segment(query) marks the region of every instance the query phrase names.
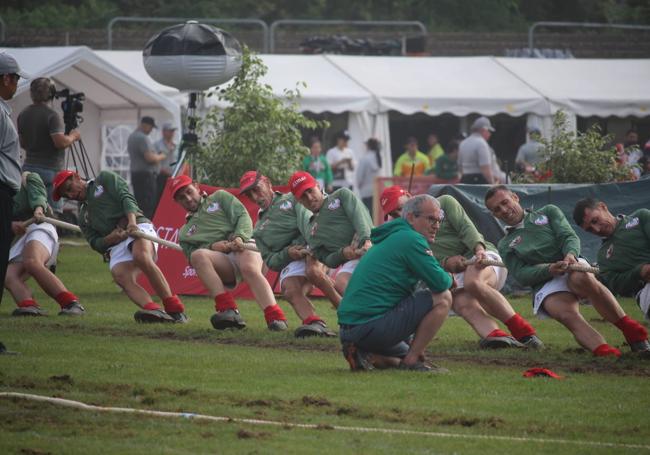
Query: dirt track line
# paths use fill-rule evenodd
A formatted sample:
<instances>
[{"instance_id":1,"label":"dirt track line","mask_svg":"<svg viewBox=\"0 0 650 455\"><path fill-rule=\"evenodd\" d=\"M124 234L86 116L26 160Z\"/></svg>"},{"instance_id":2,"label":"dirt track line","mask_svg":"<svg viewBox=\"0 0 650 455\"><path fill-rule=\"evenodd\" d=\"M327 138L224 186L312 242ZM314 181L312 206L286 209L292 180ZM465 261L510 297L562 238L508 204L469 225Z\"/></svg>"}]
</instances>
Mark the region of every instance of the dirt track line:
<instances>
[{"instance_id":1,"label":"dirt track line","mask_svg":"<svg viewBox=\"0 0 650 455\"><path fill-rule=\"evenodd\" d=\"M315 424L306 424L267 420L228 417L199 414L149 410L133 408L107 407L92 405L77 401L31 394L12 392L0 392L0 398L16 398L42 402L89 411L138 414L157 417L178 418L219 422L232 422L255 425L277 426L312 430L332 430L365 433L398 434L407 435L446 438L507 441L512 442L573 445L591 447L617 448L650 450L650 445L563 439L545 438L535 438L478 434L465 434L421 431L371 427L355 427Z\"/></svg>"}]
</instances>

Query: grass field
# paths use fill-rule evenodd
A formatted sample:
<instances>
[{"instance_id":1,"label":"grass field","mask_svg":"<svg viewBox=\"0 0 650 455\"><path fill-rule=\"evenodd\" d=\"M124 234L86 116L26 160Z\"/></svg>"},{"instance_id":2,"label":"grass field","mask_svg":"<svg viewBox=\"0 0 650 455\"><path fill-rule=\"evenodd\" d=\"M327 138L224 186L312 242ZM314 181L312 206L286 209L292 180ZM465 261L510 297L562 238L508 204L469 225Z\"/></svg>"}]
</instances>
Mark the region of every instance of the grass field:
<instances>
[{"instance_id":1,"label":"grass field","mask_svg":"<svg viewBox=\"0 0 650 455\"><path fill-rule=\"evenodd\" d=\"M208 323L214 307L208 298L184 298L191 321L185 325L136 325L131 317L136 308L117 289L100 257L84 247L63 247L57 274L81 297L88 314L80 319L66 319L56 316L57 305L38 291L38 299L52 314L48 318L12 319L13 302L6 293L0 312L0 340L20 356L0 356L0 392L18 392L65 398L95 405L191 413L230 417L231 421L219 422L88 411L14 398L0 397L0 454L271 453L650 453L648 418L650 411L650 362L627 353L621 360L597 359L579 349L568 332L552 320L533 321L548 349L542 352L479 352L475 335L460 318L449 318L429 350L434 360L452 371L448 376L434 376L399 371L349 372L336 339L295 340L291 333L268 333L260 309L252 302L239 302L249 327L241 332L216 332ZM602 322L591 308L583 308L585 315L612 344L629 353L618 330ZM522 378L522 371L537 366L551 368L566 379ZM318 311L335 327L335 313L325 301L318 301ZM512 299L513 305L526 317L532 316L528 298ZM350 427L405 430L428 434L357 431ZM286 425L259 425L236 420L241 418L277 421ZM622 301L628 313L638 319L641 313L630 299ZM282 301L292 329L300 324L293 311ZM290 427L291 423L317 425L310 429Z\"/></svg>"}]
</instances>

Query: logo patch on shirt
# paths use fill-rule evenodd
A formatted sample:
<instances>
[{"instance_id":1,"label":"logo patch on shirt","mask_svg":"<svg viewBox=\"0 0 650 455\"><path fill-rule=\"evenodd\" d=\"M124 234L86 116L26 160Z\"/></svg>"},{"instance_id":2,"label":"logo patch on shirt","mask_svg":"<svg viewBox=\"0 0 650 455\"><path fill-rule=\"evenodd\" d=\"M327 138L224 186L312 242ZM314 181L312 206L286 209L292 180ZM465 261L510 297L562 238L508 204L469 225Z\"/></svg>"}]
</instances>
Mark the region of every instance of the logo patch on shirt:
<instances>
[{"instance_id":1,"label":"logo patch on shirt","mask_svg":"<svg viewBox=\"0 0 650 455\"><path fill-rule=\"evenodd\" d=\"M287 200L288 201L284 201L279 207L280 210L286 211L290 210L293 206L292 202Z\"/></svg>"},{"instance_id":2,"label":"logo patch on shirt","mask_svg":"<svg viewBox=\"0 0 650 455\"><path fill-rule=\"evenodd\" d=\"M328 209L331 210L335 210L342 206L341 205L340 199L336 198L335 200L328 204Z\"/></svg>"},{"instance_id":3,"label":"logo patch on shirt","mask_svg":"<svg viewBox=\"0 0 650 455\"><path fill-rule=\"evenodd\" d=\"M509 245L510 248L513 248L520 244L522 241L522 237L520 236L518 236L512 240Z\"/></svg>"},{"instance_id":4,"label":"logo patch on shirt","mask_svg":"<svg viewBox=\"0 0 650 455\"><path fill-rule=\"evenodd\" d=\"M637 217L633 217L635 218L631 218L625 225L626 230L627 229L631 229L639 225L639 218Z\"/></svg>"},{"instance_id":5,"label":"logo patch on shirt","mask_svg":"<svg viewBox=\"0 0 650 455\"><path fill-rule=\"evenodd\" d=\"M220 210L220 206L218 202L214 202L210 204L209 205L206 209L206 212L209 213L213 213L219 210Z\"/></svg>"},{"instance_id":6,"label":"logo patch on shirt","mask_svg":"<svg viewBox=\"0 0 650 455\"><path fill-rule=\"evenodd\" d=\"M548 218L546 215L542 215L540 216L534 220L534 224L537 225L547 225L548 223Z\"/></svg>"},{"instance_id":7,"label":"logo patch on shirt","mask_svg":"<svg viewBox=\"0 0 650 455\"><path fill-rule=\"evenodd\" d=\"M433 253L432 250L428 249L426 249L425 251L425 255L426 254L433 257Z\"/></svg>"},{"instance_id":8,"label":"logo patch on shirt","mask_svg":"<svg viewBox=\"0 0 650 455\"><path fill-rule=\"evenodd\" d=\"M99 197L103 194L104 190L103 186L102 185L98 185L95 189L94 193L94 197L97 198Z\"/></svg>"},{"instance_id":9,"label":"logo patch on shirt","mask_svg":"<svg viewBox=\"0 0 650 455\"><path fill-rule=\"evenodd\" d=\"M610 245L606 251L606 253L605 255L607 259L610 259L612 257L614 249L614 244Z\"/></svg>"},{"instance_id":10,"label":"logo patch on shirt","mask_svg":"<svg viewBox=\"0 0 650 455\"><path fill-rule=\"evenodd\" d=\"M193 224L188 230L186 234L189 237L195 234L198 228L196 224Z\"/></svg>"}]
</instances>

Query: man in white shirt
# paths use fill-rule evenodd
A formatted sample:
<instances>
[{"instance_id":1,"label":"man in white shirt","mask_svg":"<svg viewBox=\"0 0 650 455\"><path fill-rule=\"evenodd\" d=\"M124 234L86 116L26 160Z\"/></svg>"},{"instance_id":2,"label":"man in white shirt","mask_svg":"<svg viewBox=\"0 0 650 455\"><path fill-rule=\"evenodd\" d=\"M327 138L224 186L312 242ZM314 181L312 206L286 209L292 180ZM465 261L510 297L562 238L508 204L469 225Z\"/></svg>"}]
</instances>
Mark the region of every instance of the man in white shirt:
<instances>
[{"instance_id":1,"label":"man in white shirt","mask_svg":"<svg viewBox=\"0 0 650 455\"><path fill-rule=\"evenodd\" d=\"M354 170L356 166L356 161L354 152L348 146L348 142L350 138L348 132L344 130L337 134L336 139L336 146L331 148L326 154L326 158L331 167L334 178L333 183L333 189L336 190L343 187L353 190L355 185L354 178Z\"/></svg>"},{"instance_id":2,"label":"man in white shirt","mask_svg":"<svg viewBox=\"0 0 650 455\"><path fill-rule=\"evenodd\" d=\"M494 166L495 157L487 141L495 130L492 126L490 120L485 117L479 117L473 123L471 129L472 134L460 143L458 159L458 166L461 176L461 183L472 184L493 184L498 182L499 176L494 174L496 170Z\"/></svg>"}]
</instances>

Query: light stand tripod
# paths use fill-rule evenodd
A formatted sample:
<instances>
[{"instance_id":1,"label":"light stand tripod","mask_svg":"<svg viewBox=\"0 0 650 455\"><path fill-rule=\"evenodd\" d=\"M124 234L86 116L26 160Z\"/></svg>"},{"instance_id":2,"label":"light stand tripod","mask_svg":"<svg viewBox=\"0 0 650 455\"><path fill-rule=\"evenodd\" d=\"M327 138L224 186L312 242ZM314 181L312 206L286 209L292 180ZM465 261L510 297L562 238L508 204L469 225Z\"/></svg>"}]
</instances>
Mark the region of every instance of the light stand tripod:
<instances>
[{"instance_id":1,"label":"light stand tripod","mask_svg":"<svg viewBox=\"0 0 650 455\"><path fill-rule=\"evenodd\" d=\"M182 136L180 147L179 146L180 155L175 165L172 175L173 178L181 172L183 165L186 161L190 167L190 176L193 180L197 178L196 159L195 160L196 148L198 142L198 138L196 131L197 118L195 115L196 111L198 94L197 92L190 92L187 111L187 130Z\"/></svg>"}]
</instances>

